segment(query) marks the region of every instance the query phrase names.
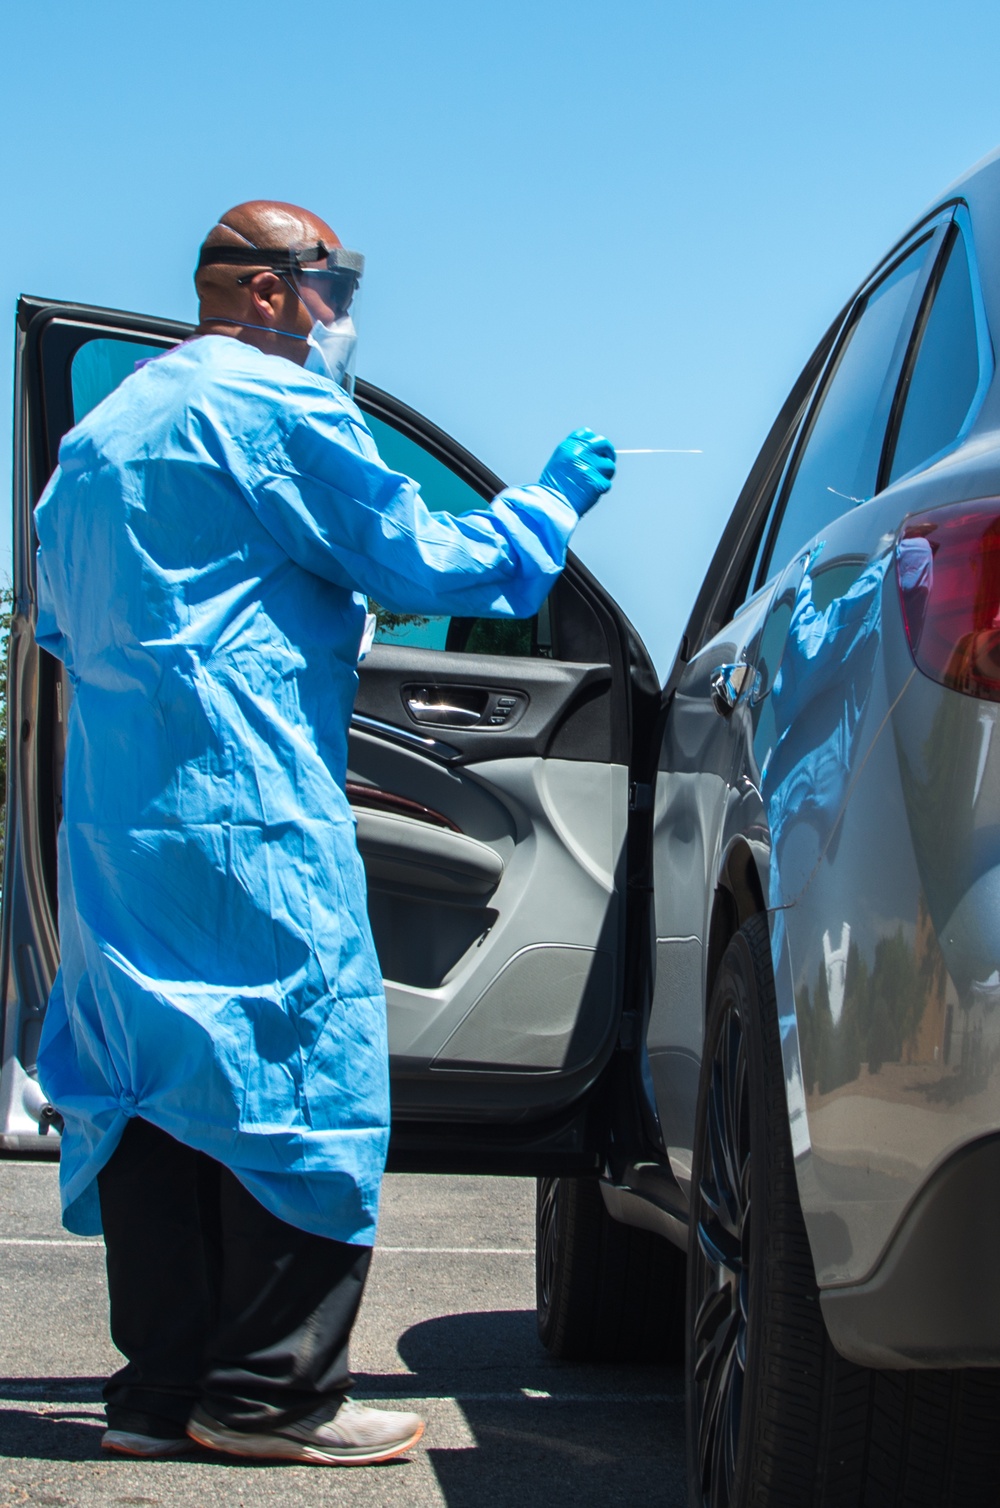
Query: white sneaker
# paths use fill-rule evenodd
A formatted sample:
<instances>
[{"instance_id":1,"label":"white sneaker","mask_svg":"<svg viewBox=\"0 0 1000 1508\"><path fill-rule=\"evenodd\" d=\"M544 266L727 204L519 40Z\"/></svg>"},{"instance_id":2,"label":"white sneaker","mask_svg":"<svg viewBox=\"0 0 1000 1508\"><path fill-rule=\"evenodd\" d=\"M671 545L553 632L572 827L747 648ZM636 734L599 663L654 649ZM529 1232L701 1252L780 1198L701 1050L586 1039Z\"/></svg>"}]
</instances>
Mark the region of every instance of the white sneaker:
<instances>
[{"instance_id":1,"label":"white sneaker","mask_svg":"<svg viewBox=\"0 0 1000 1508\"><path fill-rule=\"evenodd\" d=\"M126 1455L145 1458L164 1458L186 1453L191 1449L191 1440L185 1436L165 1438L133 1431L106 1429L102 1437L101 1445L104 1450Z\"/></svg>"},{"instance_id":2,"label":"white sneaker","mask_svg":"<svg viewBox=\"0 0 1000 1508\"><path fill-rule=\"evenodd\" d=\"M362 1465L386 1461L411 1449L424 1433L425 1423L416 1413L387 1411L361 1406L349 1398L338 1404L328 1403L301 1420L268 1432L241 1432L220 1424L198 1405L187 1424L188 1435L202 1446L240 1456L286 1459L315 1464Z\"/></svg>"}]
</instances>

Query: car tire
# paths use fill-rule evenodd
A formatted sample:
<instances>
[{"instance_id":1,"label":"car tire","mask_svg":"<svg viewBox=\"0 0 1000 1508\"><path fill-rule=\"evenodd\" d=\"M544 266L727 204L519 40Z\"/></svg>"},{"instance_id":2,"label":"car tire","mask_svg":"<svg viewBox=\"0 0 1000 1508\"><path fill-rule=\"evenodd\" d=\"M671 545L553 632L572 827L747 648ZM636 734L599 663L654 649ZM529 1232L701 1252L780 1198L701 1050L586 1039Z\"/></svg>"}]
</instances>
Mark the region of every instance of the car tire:
<instances>
[{"instance_id":1,"label":"car tire","mask_svg":"<svg viewBox=\"0 0 1000 1508\"><path fill-rule=\"evenodd\" d=\"M658 1234L616 1222L607 1212L597 1178L539 1178L536 1199L536 1299L538 1331L542 1343L553 1356L567 1360L599 1362L674 1362L682 1359L684 1331L685 1255Z\"/></svg>"},{"instance_id":2,"label":"car tire","mask_svg":"<svg viewBox=\"0 0 1000 1508\"><path fill-rule=\"evenodd\" d=\"M692 1192L692 1237L688 1255L687 1368L689 1501L694 1508L962 1508L998 1503L1000 1473L1000 1373L993 1371L874 1371L853 1365L836 1354L826 1332L795 1178L766 918L754 917L735 935L722 959L707 1015L695 1138Z\"/></svg>"}]
</instances>

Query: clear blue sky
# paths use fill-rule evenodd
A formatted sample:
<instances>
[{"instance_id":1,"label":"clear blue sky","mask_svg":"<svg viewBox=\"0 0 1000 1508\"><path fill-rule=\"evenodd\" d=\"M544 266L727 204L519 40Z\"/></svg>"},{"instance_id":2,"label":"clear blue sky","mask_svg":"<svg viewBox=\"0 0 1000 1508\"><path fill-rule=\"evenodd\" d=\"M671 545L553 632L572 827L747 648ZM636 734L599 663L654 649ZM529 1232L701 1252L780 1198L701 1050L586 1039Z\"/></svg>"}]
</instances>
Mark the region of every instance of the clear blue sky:
<instances>
[{"instance_id":1,"label":"clear blue sky","mask_svg":"<svg viewBox=\"0 0 1000 1508\"><path fill-rule=\"evenodd\" d=\"M567 0L368 0L352 4L285 5L251 0L73 0L15 0L4 9L4 82L0 107L7 210L0 240L0 407L9 412L14 304L19 291L189 318L196 312L190 271L202 235L228 206L247 197L287 198L317 210L368 259L359 370L448 428L508 480L533 480L555 442L571 427L588 422L622 446L702 447L702 457L623 457L616 491L577 532L578 551L625 605L665 670L717 535L772 418L830 317L909 220L954 177L1000 142L1000 9L995 0L834 0L834 4ZM0 482L8 492L9 426L2 425ZM0 528L0 568L9 560L9 520Z\"/></svg>"}]
</instances>

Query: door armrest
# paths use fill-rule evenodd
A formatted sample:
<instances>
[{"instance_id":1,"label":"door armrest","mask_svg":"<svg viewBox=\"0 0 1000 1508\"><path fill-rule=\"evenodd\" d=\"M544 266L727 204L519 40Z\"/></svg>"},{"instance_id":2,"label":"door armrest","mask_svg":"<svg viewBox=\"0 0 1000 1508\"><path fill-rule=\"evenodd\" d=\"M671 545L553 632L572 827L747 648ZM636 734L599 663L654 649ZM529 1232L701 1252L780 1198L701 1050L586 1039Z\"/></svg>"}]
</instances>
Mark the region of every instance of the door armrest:
<instances>
[{"instance_id":1,"label":"door armrest","mask_svg":"<svg viewBox=\"0 0 1000 1508\"><path fill-rule=\"evenodd\" d=\"M370 878L416 886L433 891L458 892L487 895L497 888L504 871L503 859L491 847L470 837L405 816L361 808L356 810L358 845Z\"/></svg>"}]
</instances>

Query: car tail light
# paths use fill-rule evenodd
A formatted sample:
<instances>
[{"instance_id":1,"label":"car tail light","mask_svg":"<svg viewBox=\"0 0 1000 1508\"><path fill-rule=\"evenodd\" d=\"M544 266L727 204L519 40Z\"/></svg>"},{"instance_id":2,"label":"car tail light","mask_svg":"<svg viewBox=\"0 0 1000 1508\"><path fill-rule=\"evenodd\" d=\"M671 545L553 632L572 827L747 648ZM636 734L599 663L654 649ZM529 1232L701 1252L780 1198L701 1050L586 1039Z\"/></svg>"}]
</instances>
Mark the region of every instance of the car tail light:
<instances>
[{"instance_id":1,"label":"car tail light","mask_svg":"<svg viewBox=\"0 0 1000 1508\"><path fill-rule=\"evenodd\" d=\"M931 679L965 694L1000 702L1000 498L982 501L948 506L907 519L900 533L896 551L896 567L908 644L918 668Z\"/></svg>"}]
</instances>

